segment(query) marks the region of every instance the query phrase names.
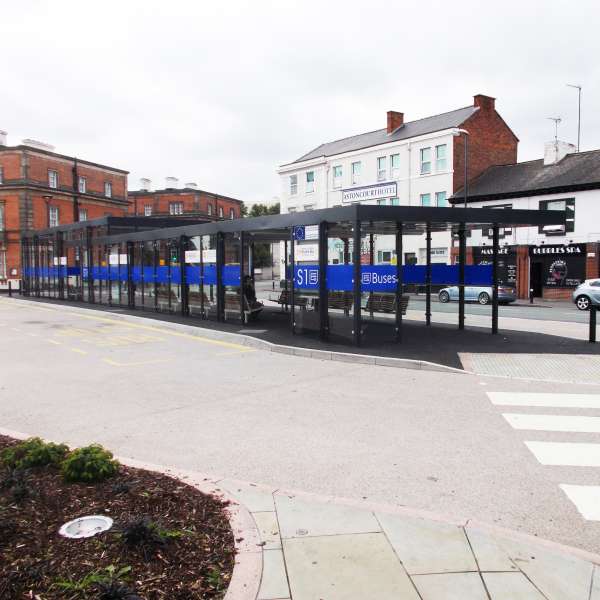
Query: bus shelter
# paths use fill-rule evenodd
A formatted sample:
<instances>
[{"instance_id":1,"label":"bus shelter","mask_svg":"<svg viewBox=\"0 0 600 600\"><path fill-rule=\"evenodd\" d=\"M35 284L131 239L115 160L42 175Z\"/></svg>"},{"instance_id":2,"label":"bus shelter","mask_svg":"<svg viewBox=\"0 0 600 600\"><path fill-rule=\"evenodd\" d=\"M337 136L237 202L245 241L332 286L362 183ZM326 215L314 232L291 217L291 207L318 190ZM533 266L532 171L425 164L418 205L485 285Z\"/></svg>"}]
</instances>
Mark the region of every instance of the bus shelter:
<instances>
[{"instance_id":1,"label":"bus shelter","mask_svg":"<svg viewBox=\"0 0 600 600\"><path fill-rule=\"evenodd\" d=\"M433 290L445 285L458 287L457 328L465 329L465 287L486 286L491 294L491 333L498 332L498 259L501 232L521 226L563 225L566 217L564 211L354 205L306 212L203 223L185 222L174 217L163 223L137 218L141 223L108 227L109 223L85 222L26 234L23 238L24 294L175 314L192 318L243 323L258 317L263 328L283 324L293 334L315 335L324 340L341 339L357 345L381 341L402 341L403 319L411 296L407 292L417 286L424 294L424 325L431 326ZM261 307L254 301L250 283L254 273L253 254L258 244L276 244L283 246L283 267L279 284ZM485 230L491 237L491 265L467 265L467 238L472 230ZM448 265L432 262L432 235L450 231L456 259ZM424 264L405 264L403 246L412 235L424 240ZM375 238L392 240L395 259L382 259L373 247ZM313 252L305 252L309 236Z\"/></svg>"}]
</instances>

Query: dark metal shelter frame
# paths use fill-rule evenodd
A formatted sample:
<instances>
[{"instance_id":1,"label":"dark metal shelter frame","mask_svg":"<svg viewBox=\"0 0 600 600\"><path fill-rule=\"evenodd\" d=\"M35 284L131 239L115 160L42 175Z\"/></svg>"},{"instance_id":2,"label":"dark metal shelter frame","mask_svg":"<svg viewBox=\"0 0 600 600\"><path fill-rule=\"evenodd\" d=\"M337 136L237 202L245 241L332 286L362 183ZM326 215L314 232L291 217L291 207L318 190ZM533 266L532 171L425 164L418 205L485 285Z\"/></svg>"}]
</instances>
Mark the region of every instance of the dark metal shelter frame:
<instances>
[{"instance_id":1,"label":"dark metal shelter frame","mask_svg":"<svg viewBox=\"0 0 600 600\"><path fill-rule=\"evenodd\" d=\"M426 264L424 268L425 323L431 325L432 264L431 253L432 233L451 230L458 249L455 284L459 287L458 329L465 329L465 287L468 283L466 241L469 230L486 228L493 231L491 276L492 300L491 333L498 332L498 267L499 233L501 227L563 225L567 215L562 211L468 208L449 208L356 205L297 213L203 223L173 219L123 218L111 217L24 233L22 240L24 279L22 290L26 296L49 297L176 313L221 321L236 320L247 322L249 312L243 289L244 276L253 274L252 256L254 243L285 242L285 272L280 301L292 332L315 331L324 341L332 335L344 335L359 346L365 335L364 312L373 317L373 294L367 292L368 300L364 308L365 291L362 273L366 247L373 266L373 235L387 235L395 237L396 264L392 268L395 282L390 292L393 319L387 319L386 326L395 341L402 340L402 297L406 282L402 261L405 236L424 235L426 242ZM299 234L308 226L318 226L318 260L300 275L295 257ZM338 291L328 257L329 241L334 239L343 241L344 279ZM303 285L304 277L314 277L309 293Z\"/></svg>"}]
</instances>

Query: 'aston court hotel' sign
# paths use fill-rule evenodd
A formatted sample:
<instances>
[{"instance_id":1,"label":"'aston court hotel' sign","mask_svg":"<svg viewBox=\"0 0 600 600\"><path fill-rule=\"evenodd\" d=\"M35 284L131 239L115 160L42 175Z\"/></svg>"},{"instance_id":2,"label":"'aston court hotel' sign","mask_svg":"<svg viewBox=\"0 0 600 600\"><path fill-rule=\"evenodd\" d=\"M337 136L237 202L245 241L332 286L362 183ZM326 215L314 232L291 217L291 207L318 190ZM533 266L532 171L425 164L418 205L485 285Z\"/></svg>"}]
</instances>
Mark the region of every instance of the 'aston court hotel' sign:
<instances>
[{"instance_id":1,"label":"'aston court hotel' sign","mask_svg":"<svg viewBox=\"0 0 600 600\"><path fill-rule=\"evenodd\" d=\"M342 190L342 202L357 202L385 198L397 197L397 185L396 181L391 183L386 183L369 186L358 187Z\"/></svg>"}]
</instances>

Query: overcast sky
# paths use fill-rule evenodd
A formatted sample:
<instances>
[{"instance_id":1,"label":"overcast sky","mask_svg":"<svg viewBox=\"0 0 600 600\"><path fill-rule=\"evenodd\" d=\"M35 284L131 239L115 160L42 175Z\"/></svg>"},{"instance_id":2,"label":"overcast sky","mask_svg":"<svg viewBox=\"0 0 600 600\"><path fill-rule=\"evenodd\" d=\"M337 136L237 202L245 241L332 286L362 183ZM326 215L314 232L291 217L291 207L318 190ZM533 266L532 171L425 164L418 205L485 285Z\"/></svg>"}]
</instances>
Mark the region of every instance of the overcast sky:
<instances>
[{"instance_id":1,"label":"overcast sky","mask_svg":"<svg viewBox=\"0 0 600 600\"><path fill-rule=\"evenodd\" d=\"M28 137L54 144L58 152L130 170L130 189L139 189L139 177L151 177L154 186L163 188L165 175L178 177L181 184L194 180L201 188L252 202L271 199L280 189L276 166L293 160L323 142L384 127L387 109L403 111L407 121L469 105L476 92L497 97L497 109L520 139L519 161L539 158L554 132L550 116L562 116L558 137L576 143L578 93L564 84L573 83L583 85L582 150L600 148L600 4L599 0L470 2L461 0L420 2L396 1L215 1L39 1L3 2L0 19L2 58L0 97L0 128L8 131L11 146Z\"/></svg>"}]
</instances>

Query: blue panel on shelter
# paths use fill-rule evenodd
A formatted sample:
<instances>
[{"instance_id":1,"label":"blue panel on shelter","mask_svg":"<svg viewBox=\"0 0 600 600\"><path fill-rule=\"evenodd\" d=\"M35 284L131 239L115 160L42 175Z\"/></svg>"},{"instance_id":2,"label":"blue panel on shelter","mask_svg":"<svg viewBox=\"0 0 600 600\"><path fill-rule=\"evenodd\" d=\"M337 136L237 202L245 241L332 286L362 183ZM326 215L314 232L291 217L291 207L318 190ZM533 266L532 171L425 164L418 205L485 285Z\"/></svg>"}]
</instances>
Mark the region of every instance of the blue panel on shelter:
<instances>
[{"instance_id":1,"label":"blue panel on shelter","mask_svg":"<svg viewBox=\"0 0 600 600\"><path fill-rule=\"evenodd\" d=\"M207 285L217 285L217 272L215 263L203 264L203 283Z\"/></svg>"},{"instance_id":2,"label":"blue panel on shelter","mask_svg":"<svg viewBox=\"0 0 600 600\"><path fill-rule=\"evenodd\" d=\"M421 265L405 265L403 268L403 283L408 284L424 284L426 277L426 267Z\"/></svg>"},{"instance_id":3,"label":"blue panel on shelter","mask_svg":"<svg viewBox=\"0 0 600 600\"><path fill-rule=\"evenodd\" d=\"M146 282L153 283L155 279L154 268L153 266L144 266L142 272L144 281Z\"/></svg>"},{"instance_id":4,"label":"blue panel on shelter","mask_svg":"<svg viewBox=\"0 0 600 600\"><path fill-rule=\"evenodd\" d=\"M493 265L467 265L465 268L465 283L468 285L493 285Z\"/></svg>"},{"instance_id":5,"label":"blue panel on shelter","mask_svg":"<svg viewBox=\"0 0 600 600\"><path fill-rule=\"evenodd\" d=\"M157 266L156 269L156 280L158 283L165 284L169 283L169 267L165 266Z\"/></svg>"},{"instance_id":6,"label":"blue panel on shelter","mask_svg":"<svg viewBox=\"0 0 600 600\"><path fill-rule=\"evenodd\" d=\"M186 280L188 284L192 285L196 284L196 285L200 283L200 266L186 266L185 269Z\"/></svg>"},{"instance_id":7,"label":"blue panel on shelter","mask_svg":"<svg viewBox=\"0 0 600 600\"><path fill-rule=\"evenodd\" d=\"M230 286L240 286L241 276L240 265L225 265L222 270L222 281L223 285Z\"/></svg>"},{"instance_id":8,"label":"blue panel on shelter","mask_svg":"<svg viewBox=\"0 0 600 600\"><path fill-rule=\"evenodd\" d=\"M178 266L171 266L171 278L172 282L177 284L180 283L181 279L181 268Z\"/></svg>"},{"instance_id":9,"label":"blue panel on shelter","mask_svg":"<svg viewBox=\"0 0 600 600\"><path fill-rule=\"evenodd\" d=\"M132 282L136 283L140 283L142 280L142 268L137 266L133 266L131 270Z\"/></svg>"},{"instance_id":10,"label":"blue panel on shelter","mask_svg":"<svg viewBox=\"0 0 600 600\"><path fill-rule=\"evenodd\" d=\"M433 284L452 285L458 284L459 276L458 265L437 264L431 264L431 281Z\"/></svg>"},{"instance_id":11,"label":"blue panel on shelter","mask_svg":"<svg viewBox=\"0 0 600 600\"><path fill-rule=\"evenodd\" d=\"M319 287L319 265L294 265L294 286L298 289L317 290Z\"/></svg>"},{"instance_id":12,"label":"blue panel on shelter","mask_svg":"<svg viewBox=\"0 0 600 600\"><path fill-rule=\"evenodd\" d=\"M327 290L348 291L353 291L353 265L347 265L343 264L341 265L328 265L327 270Z\"/></svg>"},{"instance_id":13,"label":"blue panel on shelter","mask_svg":"<svg viewBox=\"0 0 600 600\"><path fill-rule=\"evenodd\" d=\"M70 276L76 276L80 274L80 267L67 267L67 275Z\"/></svg>"}]
</instances>

